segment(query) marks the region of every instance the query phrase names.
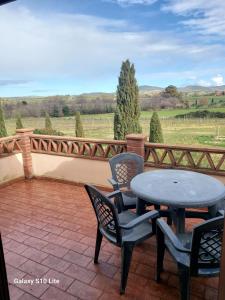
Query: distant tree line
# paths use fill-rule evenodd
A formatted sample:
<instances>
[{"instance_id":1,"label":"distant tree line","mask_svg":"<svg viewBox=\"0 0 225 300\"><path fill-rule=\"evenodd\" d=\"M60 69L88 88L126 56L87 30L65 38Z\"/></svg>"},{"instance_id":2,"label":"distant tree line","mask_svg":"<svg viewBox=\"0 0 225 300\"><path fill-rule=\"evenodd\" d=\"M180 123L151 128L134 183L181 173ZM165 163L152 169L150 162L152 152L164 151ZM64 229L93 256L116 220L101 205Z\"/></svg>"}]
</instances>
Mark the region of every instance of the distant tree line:
<instances>
[{"instance_id":1,"label":"distant tree line","mask_svg":"<svg viewBox=\"0 0 225 300\"><path fill-rule=\"evenodd\" d=\"M223 112L213 112L206 110L199 110L197 111L191 112L184 114L179 114L174 117L180 119L193 118L225 118L225 113Z\"/></svg>"},{"instance_id":2,"label":"distant tree line","mask_svg":"<svg viewBox=\"0 0 225 300\"><path fill-rule=\"evenodd\" d=\"M98 96L89 99L82 96L77 97L65 96L54 96L42 98L28 98L25 100L12 99L8 100L2 98L2 104L6 118L15 118L19 111L21 117L45 117L45 111L52 117L63 117L74 116L75 112L79 110L81 114L89 114L110 113L114 112L115 105L115 101L112 96L105 95L107 96L98 97Z\"/></svg>"}]
</instances>

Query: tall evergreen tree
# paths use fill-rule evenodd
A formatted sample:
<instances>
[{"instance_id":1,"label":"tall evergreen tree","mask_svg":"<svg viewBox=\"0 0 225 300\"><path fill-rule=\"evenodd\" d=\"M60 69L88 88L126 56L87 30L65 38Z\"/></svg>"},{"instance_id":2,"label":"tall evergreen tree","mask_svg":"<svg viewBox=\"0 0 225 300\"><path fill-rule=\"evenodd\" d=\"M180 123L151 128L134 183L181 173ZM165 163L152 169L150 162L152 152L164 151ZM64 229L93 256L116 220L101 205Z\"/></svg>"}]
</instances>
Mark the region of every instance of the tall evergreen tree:
<instances>
[{"instance_id":1,"label":"tall evergreen tree","mask_svg":"<svg viewBox=\"0 0 225 300\"><path fill-rule=\"evenodd\" d=\"M84 132L81 119L80 117L80 113L78 110L75 114L75 131L76 137L84 137Z\"/></svg>"},{"instance_id":2,"label":"tall evergreen tree","mask_svg":"<svg viewBox=\"0 0 225 300\"><path fill-rule=\"evenodd\" d=\"M16 118L16 129L20 129L23 128L22 119L21 121L21 116L19 113Z\"/></svg>"},{"instance_id":3,"label":"tall evergreen tree","mask_svg":"<svg viewBox=\"0 0 225 300\"><path fill-rule=\"evenodd\" d=\"M138 97L139 91L137 83L135 76L135 69L133 64L130 64L130 60L126 60L126 61L122 63L120 74L118 81L117 92L117 105L114 117L114 137L116 140L121 139L125 139L126 134L133 133L138 133L143 132L139 123L140 112L139 101Z\"/></svg>"},{"instance_id":4,"label":"tall evergreen tree","mask_svg":"<svg viewBox=\"0 0 225 300\"><path fill-rule=\"evenodd\" d=\"M52 130L52 125L50 117L48 113L46 111L45 113L45 129L48 130Z\"/></svg>"},{"instance_id":5,"label":"tall evergreen tree","mask_svg":"<svg viewBox=\"0 0 225 300\"><path fill-rule=\"evenodd\" d=\"M163 143L163 135L161 126L159 118L157 112L154 112L151 119L150 123L150 127L149 142L156 143Z\"/></svg>"},{"instance_id":6,"label":"tall evergreen tree","mask_svg":"<svg viewBox=\"0 0 225 300\"><path fill-rule=\"evenodd\" d=\"M4 115L1 103L0 101L0 137L5 137L7 136L7 132L5 124Z\"/></svg>"}]
</instances>

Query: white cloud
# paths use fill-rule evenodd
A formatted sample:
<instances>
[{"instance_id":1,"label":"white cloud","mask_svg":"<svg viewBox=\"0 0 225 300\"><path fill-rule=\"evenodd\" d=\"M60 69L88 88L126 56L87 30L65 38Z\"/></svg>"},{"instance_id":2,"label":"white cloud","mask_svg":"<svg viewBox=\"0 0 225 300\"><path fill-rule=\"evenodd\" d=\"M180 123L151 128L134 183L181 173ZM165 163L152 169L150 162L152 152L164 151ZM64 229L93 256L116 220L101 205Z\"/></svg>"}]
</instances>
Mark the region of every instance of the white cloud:
<instances>
[{"instance_id":1,"label":"white cloud","mask_svg":"<svg viewBox=\"0 0 225 300\"><path fill-rule=\"evenodd\" d=\"M158 1L159 0L104 0L102 1L109 2L113 2L117 3L122 6L128 6L137 4L146 5L150 5Z\"/></svg>"},{"instance_id":2,"label":"white cloud","mask_svg":"<svg viewBox=\"0 0 225 300\"><path fill-rule=\"evenodd\" d=\"M33 80L40 78L53 78L59 75L65 78L71 77L80 79L89 78L104 78L113 74L117 74L122 60L129 58L143 68L152 68L153 65L164 65L175 61L181 57L193 59L201 59L210 55L213 51L216 56L218 50L216 46L192 45L181 39L175 37L173 33L152 31L146 32L138 32L133 29L132 25L123 20L108 19L86 15L73 14L75 15L53 13L45 17L35 14L27 9L20 6L14 7L6 6L1 8L0 13L0 34L1 38L0 57L0 79L9 79L27 78Z\"/></svg>"},{"instance_id":3,"label":"white cloud","mask_svg":"<svg viewBox=\"0 0 225 300\"><path fill-rule=\"evenodd\" d=\"M199 0L168 0L166 4L161 7L165 11L169 11L175 14L181 15L186 17L187 19L182 22L185 25L195 31L197 31L201 34L206 35L215 35L225 36L225 20L224 16L225 8L225 0L215 0L211 1Z\"/></svg>"},{"instance_id":4,"label":"white cloud","mask_svg":"<svg viewBox=\"0 0 225 300\"><path fill-rule=\"evenodd\" d=\"M211 82L206 80L200 79L197 83L198 85L208 87L212 85Z\"/></svg>"},{"instance_id":5,"label":"white cloud","mask_svg":"<svg viewBox=\"0 0 225 300\"><path fill-rule=\"evenodd\" d=\"M217 75L216 76L212 78L213 83L217 86L220 86L225 84L224 81L224 79L222 75L219 74Z\"/></svg>"}]
</instances>

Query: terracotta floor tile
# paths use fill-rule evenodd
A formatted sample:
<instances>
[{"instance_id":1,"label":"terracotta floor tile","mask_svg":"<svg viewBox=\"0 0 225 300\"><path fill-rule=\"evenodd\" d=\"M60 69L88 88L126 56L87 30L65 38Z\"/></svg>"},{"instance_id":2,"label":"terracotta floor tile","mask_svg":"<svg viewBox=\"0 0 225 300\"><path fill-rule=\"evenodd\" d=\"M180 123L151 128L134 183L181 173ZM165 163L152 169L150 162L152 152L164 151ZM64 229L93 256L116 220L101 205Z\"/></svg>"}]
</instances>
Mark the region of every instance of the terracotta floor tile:
<instances>
[{"instance_id":1,"label":"terracotta floor tile","mask_svg":"<svg viewBox=\"0 0 225 300\"><path fill-rule=\"evenodd\" d=\"M32 247L37 249L41 249L48 244L48 242L34 237L29 237L28 239L24 241L24 243L25 245L32 246Z\"/></svg>"},{"instance_id":2,"label":"terracotta floor tile","mask_svg":"<svg viewBox=\"0 0 225 300\"><path fill-rule=\"evenodd\" d=\"M18 267L27 261L27 258L26 258L22 256L17 254L10 251L5 254L5 260L6 264L8 264L14 267Z\"/></svg>"},{"instance_id":3,"label":"terracotta floor tile","mask_svg":"<svg viewBox=\"0 0 225 300\"><path fill-rule=\"evenodd\" d=\"M57 271L53 270L49 270L45 275L44 277L47 278L48 281L51 286L55 286L55 287L65 291L71 284L74 280L74 279L69 276L66 275Z\"/></svg>"},{"instance_id":4,"label":"terracotta floor tile","mask_svg":"<svg viewBox=\"0 0 225 300\"><path fill-rule=\"evenodd\" d=\"M95 288L85 284L81 282L76 280L70 287L67 291L77 297L84 300L93 300L97 299L101 296L102 292L101 290Z\"/></svg>"},{"instance_id":5,"label":"terracotta floor tile","mask_svg":"<svg viewBox=\"0 0 225 300\"><path fill-rule=\"evenodd\" d=\"M29 294L30 294L38 298L48 289L49 285L47 284L41 283L43 284L36 282L36 277L30 275L26 275L23 279L24 279L24 283L20 283L16 284L16 286ZM25 280L33 280L33 284L25 282Z\"/></svg>"},{"instance_id":6,"label":"terracotta floor tile","mask_svg":"<svg viewBox=\"0 0 225 300\"><path fill-rule=\"evenodd\" d=\"M43 251L58 257L63 257L68 251L68 249L64 247L61 247L61 246L50 243L49 243L44 247L42 249Z\"/></svg>"},{"instance_id":7,"label":"terracotta floor tile","mask_svg":"<svg viewBox=\"0 0 225 300\"><path fill-rule=\"evenodd\" d=\"M61 235L63 237L67 238L71 240L79 241L85 237L83 234L73 231L69 230L66 230L62 232Z\"/></svg>"},{"instance_id":8,"label":"terracotta floor tile","mask_svg":"<svg viewBox=\"0 0 225 300\"><path fill-rule=\"evenodd\" d=\"M64 260L60 258L56 257L52 255L49 255L46 259L42 261L42 264L48 266L49 268L54 269L60 272L64 272L71 264L71 263Z\"/></svg>"},{"instance_id":9,"label":"terracotta floor tile","mask_svg":"<svg viewBox=\"0 0 225 300\"><path fill-rule=\"evenodd\" d=\"M44 294L41 298L41 300L77 300L78 298L71 295L58 289L54 287L50 287Z\"/></svg>"},{"instance_id":10,"label":"terracotta floor tile","mask_svg":"<svg viewBox=\"0 0 225 300\"><path fill-rule=\"evenodd\" d=\"M30 236L26 234L19 231L14 230L14 231L8 234L7 237L14 240L18 242L23 242L30 237Z\"/></svg>"},{"instance_id":11,"label":"terracotta floor tile","mask_svg":"<svg viewBox=\"0 0 225 300\"><path fill-rule=\"evenodd\" d=\"M35 297L30 294L26 293L25 293L17 300L36 300L39 299Z\"/></svg>"},{"instance_id":12,"label":"terracotta floor tile","mask_svg":"<svg viewBox=\"0 0 225 300\"><path fill-rule=\"evenodd\" d=\"M27 249L21 254L27 258L29 258L34 261L36 262L40 262L45 259L48 255L48 254L34 248L31 248L31 247Z\"/></svg>"},{"instance_id":13,"label":"terracotta floor tile","mask_svg":"<svg viewBox=\"0 0 225 300\"><path fill-rule=\"evenodd\" d=\"M62 245L67 241L68 241L67 239L55 234L51 233L50 233L44 237L43 236L43 240L45 240L54 244L61 245Z\"/></svg>"},{"instance_id":14,"label":"terracotta floor tile","mask_svg":"<svg viewBox=\"0 0 225 300\"><path fill-rule=\"evenodd\" d=\"M15 286L10 284L9 287L10 299L13 300L18 300L24 293L25 292Z\"/></svg>"},{"instance_id":15,"label":"terracotta floor tile","mask_svg":"<svg viewBox=\"0 0 225 300\"><path fill-rule=\"evenodd\" d=\"M33 276L36 276L37 278L41 278L42 276L48 272L49 268L33 261L29 260L27 260L24 264L19 267L19 269Z\"/></svg>"},{"instance_id":16,"label":"terracotta floor tile","mask_svg":"<svg viewBox=\"0 0 225 300\"><path fill-rule=\"evenodd\" d=\"M7 274L7 278L9 283L14 284L15 280L18 279L22 279L26 274L26 273L20 270L9 265L6 265Z\"/></svg>"},{"instance_id":17,"label":"terracotta floor tile","mask_svg":"<svg viewBox=\"0 0 225 300\"><path fill-rule=\"evenodd\" d=\"M159 285L154 281L156 255L155 238L151 238L135 248L134 251L125 295L119 296L121 253L120 249L111 244L104 238L99 257L99 264L94 264L93 260L95 248L96 228L96 221L91 204L83 188L67 184L44 180L34 180L22 181L1 188L0 209L0 227L3 234L3 244L7 269L7 274L11 292L11 300L70 300L81 299L86 300L90 299L111 300L179 300L179 290L177 268L171 257L166 252L164 267L162 274L162 281ZM218 278L197 278L192 280L191 295L191 300L215 300L217 296ZM34 279L38 277L42 278L46 276L60 278L60 284L15 284L14 279ZM188 228L196 223L192 220L188 221Z\"/></svg>"},{"instance_id":18,"label":"terracotta floor tile","mask_svg":"<svg viewBox=\"0 0 225 300\"><path fill-rule=\"evenodd\" d=\"M87 267L87 269L94 271L94 272L102 274L107 276L111 278L115 275L118 270L118 268L112 265L106 264L108 263L101 262L97 264L94 264L93 260L92 260Z\"/></svg>"},{"instance_id":19,"label":"terracotta floor tile","mask_svg":"<svg viewBox=\"0 0 225 300\"><path fill-rule=\"evenodd\" d=\"M80 281L88 284L95 278L96 274L96 273L92 271L74 264L72 264L64 273Z\"/></svg>"},{"instance_id":20,"label":"terracotta floor tile","mask_svg":"<svg viewBox=\"0 0 225 300\"><path fill-rule=\"evenodd\" d=\"M69 249L82 254L86 252L84 251L88 249L88 246L79 242L72 240L66 240L63 244L63 246Z\"/></svg>"},{"instance_id":21,"label":"terracotta floor tile","mask_svg":"<svg viewBox=\"0 0 225 300\"><path fill-rule=\"evenodd\" d=\"M7 249L18 254L20 254L26 250L29 249L26 245L23 244L13 240L10 240L8 243L4 244L4 249Z\"/></svg>"},{"instance_id":22,"label":"terracotta floor tile","mask_svg":"<svg viewBox=\"0 0 225 300\"><path fill-rule=\"evenodd\" d=\"M72 263L76 264L80 266L85 267L89 264L92 259L91 258L76 252L69 250L67 254L64 257L64 259Z\"/></svg>"}]
</instances>

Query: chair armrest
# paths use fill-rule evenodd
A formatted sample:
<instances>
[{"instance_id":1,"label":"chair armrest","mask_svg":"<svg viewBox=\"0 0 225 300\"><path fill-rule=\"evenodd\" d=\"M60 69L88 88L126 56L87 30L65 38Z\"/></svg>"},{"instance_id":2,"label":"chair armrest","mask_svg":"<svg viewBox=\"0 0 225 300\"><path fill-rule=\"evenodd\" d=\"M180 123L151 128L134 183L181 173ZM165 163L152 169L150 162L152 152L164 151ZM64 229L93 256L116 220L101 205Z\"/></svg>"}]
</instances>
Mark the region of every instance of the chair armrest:
<instances>
[{"instance_id":1,"label":"chair armrest","mask_svg":"<svg viewBox=\"0 0 225 300\"><path fill-rule=\"evenodd\" d=\"M110 179L107 179L110 184L112 185L114 190L118 190L119 188L119 183L112 178L108 178Z\"/></svg>"},{"instance_id":2,"label":"chair armrest","mask_svg":"<svg viewBox=\"0 0 225 300\"><path fill-rule=\"evenodd\" d=\"M157 211L153 210L154 211L151 211L140 216L139 216L133 220L126 224L120 225L121 228L127 230L131 229L135 227L140 224L149 219L153 219L159 217L159 213Z\"/></svg>"},{"instance_id":3,"label":"chair armrest","mask_svg":"<svg viewBox=\"0 0 225 300\"><path fill-rule=\"evenodd\" d=\"M221 210L218 210L217 214L220 216L225 216L225 213L223 209L219 209Z\"/></svg>"},{"instance_id":4,"label":"chair armrest","mask_svg":"<svg viewBox=\"0 0 225 300\"><path fill-rule=\"evenodd\" d=\"M172 230L163 219L158 219L157 222L157 231L159 230L167 237L174 247L176 249L181 252L190 253L192 251L184 247L178 238L174 233Z\"/></svg>"},{"instance_id":5,"label":"chair armrest","mask_svg":"<svg viewBox=\"0 0 225 300\"><path fill-rule=\"evenodd\" d=\"M112 202L111 198L115 197L114 198L114 203L118 211L119 214L123 209L124 211L124 207L122 194L120 190L115 190L117 191L114 191L108 194L106 194L106 197Z\"/></svg>"},{"instance_id":6,"label":"chair armrest","mask_svg":"<svg viewBox=\"0 0 225 300\"><path fill-rule=\"evenodd\" d=\"M115 190L117 191L114 191L108 194L106 194L106 197L110 199L111 198L115 197L119 195L119 196L123 196L121 195L121 191L119 190Z\"/></svg>"}]
</instances>

